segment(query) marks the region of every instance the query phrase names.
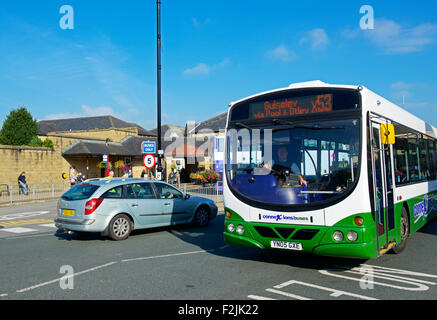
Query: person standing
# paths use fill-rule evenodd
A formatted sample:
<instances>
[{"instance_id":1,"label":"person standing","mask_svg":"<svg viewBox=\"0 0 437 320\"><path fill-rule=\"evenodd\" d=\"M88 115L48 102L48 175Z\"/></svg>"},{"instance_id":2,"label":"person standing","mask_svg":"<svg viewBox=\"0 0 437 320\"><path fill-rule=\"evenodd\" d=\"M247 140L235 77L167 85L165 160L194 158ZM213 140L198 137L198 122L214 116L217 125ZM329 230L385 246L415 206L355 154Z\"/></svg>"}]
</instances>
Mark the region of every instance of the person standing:
<instances>
[{"instance_id":1,"label":"person standing","mask_svg":"<svg viewBox=\"0 0 437 320\"><path fill-rule=\"evenodd\" d=\"M70 170L70 186L72 187L76 185L77 181L77 179L75 171L75 167L72 167Z\"/></svg>"},{"instance_id":2,"label":"person standing","mask_svg":"<svg viewBox=\"0 0 437 320\"><path fill-rule=\"evenodd\" d=\"M112 171L109 171L109 175L106 177L102 179L104 180L112 180L114 177L114 171L110 170Z\"/></svg>"},{"instance_id":3,"label":"person standing","mask_svg":"<svg viewBox=\"0 0 437 320\"><path fill-rule=\"evenodd\" d=\"M24 171L19 175L18 180L19 190L19 194L23 193L24 195L28 195L28 188L25 173Z\"/></svg>"},{"instance_id":4,"label":"person standing","mask_svg":"<svg viewBox=\"0 0 437 320\"><path fill-rule=\"evenodd\" d=\"M169 175L169 182L172 186L174 184L175 176L174 168L171 168L171 171Z\"/></svg>"}]
</instances>

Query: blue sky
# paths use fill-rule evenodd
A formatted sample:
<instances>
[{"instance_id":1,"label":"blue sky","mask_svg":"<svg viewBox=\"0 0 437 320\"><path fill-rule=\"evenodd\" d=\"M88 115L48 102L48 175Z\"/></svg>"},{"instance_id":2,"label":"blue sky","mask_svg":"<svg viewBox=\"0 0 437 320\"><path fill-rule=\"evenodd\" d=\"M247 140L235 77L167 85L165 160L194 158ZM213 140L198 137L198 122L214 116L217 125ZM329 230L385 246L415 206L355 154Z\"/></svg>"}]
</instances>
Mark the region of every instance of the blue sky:
<instances>
[{"instance_id":1,"label":"blue sky","mask_svg":"<svg viewBox=\"0 0 437 320\"><path fill-rule=\"evenodd\" d=\"M188 121L202 121L226 111L228 103L259 92L286 86L293 82L320 80L330 83L364 85L399 105L405 99L406 109L437 127L437 101L434 94L437 83L437 3L433 1L420 2L406 1L252 1L244 0L198 1L162 0L162 105L163 123L183 125ZM0 123L4 120L11 109L24 105L37 120L111 114L124 120L138 123L148 130L156 127L156 1L51 0L29 1L2 1L0 12ZM360 30L360 8L364 5L372 5L375 17L375 30ZM62 5L70 5L74 10L74 30L62 30L58 23L63 15L58 12Z\"/></svg>"}]
</instances>

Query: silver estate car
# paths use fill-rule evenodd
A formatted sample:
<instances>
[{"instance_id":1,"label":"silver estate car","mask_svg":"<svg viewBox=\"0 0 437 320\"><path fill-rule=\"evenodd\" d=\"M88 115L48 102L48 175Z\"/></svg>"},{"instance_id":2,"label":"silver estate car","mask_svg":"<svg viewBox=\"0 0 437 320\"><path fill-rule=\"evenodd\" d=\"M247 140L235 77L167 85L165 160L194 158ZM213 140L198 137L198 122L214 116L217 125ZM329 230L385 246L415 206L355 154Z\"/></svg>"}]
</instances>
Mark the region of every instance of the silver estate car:
<instances>
[{"instance_id":1,"label":"silver estate car","mask_svg":"<svg viewBox=\"0 0 437 320\"><path fill-rule=\"evenodd\" d=\"M65 231L98 232L115 240L123 240L129 237L132 230L180 224L192 223L202 227L208 225L209 221L215 218L218 210L216 204L212 200L187 194L168 184L160 181L137 179L113 179L111 180L89 180L70 189L59 199L57 207L57 216L55 220L56 227Z\"/></svg>"}]
</instances>

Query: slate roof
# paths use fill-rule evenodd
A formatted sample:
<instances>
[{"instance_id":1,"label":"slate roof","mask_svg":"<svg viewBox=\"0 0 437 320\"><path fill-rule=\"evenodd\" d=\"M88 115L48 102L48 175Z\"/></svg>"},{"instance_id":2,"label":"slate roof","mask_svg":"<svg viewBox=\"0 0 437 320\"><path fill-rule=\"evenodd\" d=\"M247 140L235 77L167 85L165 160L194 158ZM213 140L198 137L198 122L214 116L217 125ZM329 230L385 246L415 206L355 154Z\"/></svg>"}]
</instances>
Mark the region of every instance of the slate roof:
<instances>
[{"instance_id":1,"label":"slate roof","mask_svg":"<svg viewBox=\"0 0 437 320\"><path fill-rule=\"evenodd\" d=\"M219 115L199 123L195 127L192 131L187 134L190 134L201 133L201 131L205 131L208 130L217 133L221 131L221 130L225 130L227 119L227 112L226 112Z\"/></svg>"},{"instance_id":2,"label":"slate roof","mask_svg":"<svg viewBox=\"0 0 437 320\"><path fill-rule=\"evenodd\" d=\"M66 119L48 120L44 120L37 122L40 128L39 135L46 135L50 132L76 131L83 130L108 129L119 128L117 129L137 127L139 135L144 136L154 136L154 134L138 125L138 124L126 122L115 117L109 115L105 116L86 117Z\"/></svg>"},{"instance_id":3,"label":"slate roof","mask_svg":"<svg viewBox=\"0 0 437 320\"><path fill-rule=\"evenodd\" d=\"M143 157L141 147L142 141L152 141L156 143L157 139L153 137L154 138L139 137L129 136L118 143L116 142L108 142L96 140L78 140L70 146L63 150L62 154L64 157L101 156L105 154L116 156L120 156ZM173 151L170 155L166 154L166 156L179 156L180 153L185 151L185 156L193 156L202 154L198 150L200 146L204 147L207 142L211 143L209 150L212 150L212 141L206 137L201 139L187 140L181 140L181 143L175 143L174 139L167 141L162 138L161 145L164 151L170 152L169 150ZM173 149L166 149L170 146Z\"/></svg>"},{"instance_id":4,"label":"slate roof","mask_svg":"<svg viewBox=\"0 0 437 320\"><path fill-rule=\"evenodd\" d=\"M161 126L161 133L162 137L165 137L165 134L170 130L173 132L178 134L178 136L184 136L185 134L185 128L186 127L173 125L165 124ZM150 130L149 132L155 136L157 136L157 128Z\"/></svg>"}]
</instances>

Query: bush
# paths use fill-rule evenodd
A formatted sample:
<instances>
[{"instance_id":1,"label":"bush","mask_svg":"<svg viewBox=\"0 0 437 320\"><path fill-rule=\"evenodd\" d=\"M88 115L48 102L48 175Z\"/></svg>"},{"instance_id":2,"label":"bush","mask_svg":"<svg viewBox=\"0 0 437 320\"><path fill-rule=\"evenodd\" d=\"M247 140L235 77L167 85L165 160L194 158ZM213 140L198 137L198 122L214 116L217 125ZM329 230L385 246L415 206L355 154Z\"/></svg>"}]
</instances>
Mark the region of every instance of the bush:
<instances>
[{"instance_id":1,"label":"bush","mask_svg":"<svg viewBox=\"0 0 437 320\"><path fill-rule=\"evenodd\" d=\"M52 149L53 151L54 147L54 144L52 140L50 139L46 139L42 142L42 146L48 148Z\"/></svg>"},{"instance_id":2,"label":"bush","mask_svg":"<svg viewBox=\"0 0 437 320\"><path fill-rule=\"evenodd\" d=\"M37 147L42 147L43 145L43 141L37 137L36 136L32 138L29 144L30 146Z\"/></svg>"},{"instance_id":3,"label":"bush","mask_svg":"<svg viewBox=\"0 0 437 320\"><path fill-rule=\"evenodd\" d=\"M203 171L197 173L198 179L199 179L201 183L216 183L220 178L220 174L212 170L209 170L207 169Z\"/></svg>"}]
</instances>

